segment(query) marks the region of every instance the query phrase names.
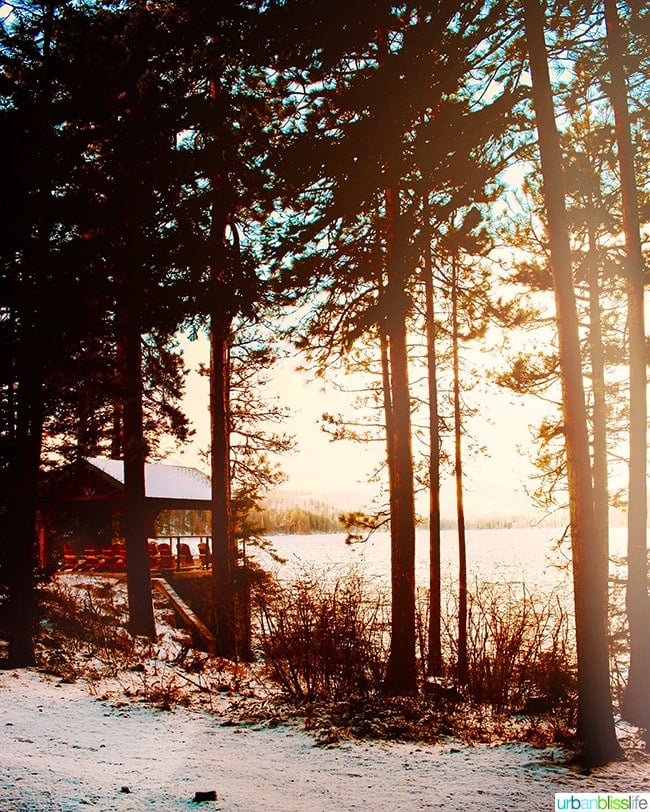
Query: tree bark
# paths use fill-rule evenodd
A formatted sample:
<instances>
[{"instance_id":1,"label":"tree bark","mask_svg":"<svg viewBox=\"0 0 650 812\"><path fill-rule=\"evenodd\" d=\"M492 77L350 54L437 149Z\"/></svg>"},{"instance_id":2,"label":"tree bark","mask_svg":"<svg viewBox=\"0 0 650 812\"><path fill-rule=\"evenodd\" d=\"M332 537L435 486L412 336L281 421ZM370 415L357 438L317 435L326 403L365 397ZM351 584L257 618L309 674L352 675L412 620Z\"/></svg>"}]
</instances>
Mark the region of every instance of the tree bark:
<instances>
[{"instance_id":1,"label":"tree bark","mask_svg":"<svg viewBox=\"0 0 650 812\"><path fill-rule=\"evenodd\" d=\"M427 648L427 672L429 676L439 675L443 672L441 630L442 623L441 600L441 523L440 500L440 443L437 371L436 336L434 290L431 260L430 217L428 202L428 193L425 193L424 218L424 273L427 355L427 378L429 409L429 605L429 616Z\"/></svg>"},{"instance_id":2,"label":"tree bark","mask_svg":"<svg viewBox=\"0 0 650 812\"><path fill-rule=\"evenodd\" d=\"M38 346L39 328L24 313L24 319L18 328L21 334L16 368L18 385L16 401L16 420L12 456L9 466L9 489L8 512L10 517L7 543L8 607L9 667L19 668L35 665L33 636L37 613L35 587L35 571L37 559L37 498L43 423L43 404L41 350Z\"/></svg>"},{"instance_id":3,"label":"tree bark","mask_svg":"<svg viewBox=\"0 0 650 812\"><path fill-rule=\"evenodd\" d=\"M145 462L147 454L147 446L144 436L143 417L142 349L140 323L141 293L138 280L133 279L133 269L128 272L124 341L124 367L123 444L125 507L124 525L126 545L127 571L127 588L129 607L129 629L132 634L155 639L156 633L152 599L148 542L149 523L146 504L145 477Z\"/></svg>"},{"instance_id":4,"label":"tree bark","mask_svg":"<svg viewBox=\"0 0 650 812\"><path fill-rule=\"evenodd\" d=\"M591 224L588 228L588 259L590 267L588 271L589 323L589 333L588 338L591 363L591 370L593 401L592 416L593 452L593 463L594 515L596 527L595 543L601 547L598 559L604 569L599 578L604 590L603 601L608 602L609 520L608 454L607 445L607 416L605 374L605 364L602 329L599 277L596 257L597 251L597 239Z\"/></svg>"},{"instance_id":5,"label":"tree bark","mask_svg":"<svg viewBox=\"0 0 650 812\"><path fill-rule=\"evenodd\" d=\"M623 60L625 49L615 0L604 0L610 79L610 95L615 117L615 127L621 182L622 209L627 258L626 278L628 307L630 446L628 504L628 536L627 555L628 575L626 599L630 644L630 665L627 684L622 705L622 713L625 719L644 728L650 728L650 600L648 592L647 532L647 365L644 307L645 268L642 250L633 147Z\"/></svg>"},{"instance_id":6,"label":"tree bark","mask_svg":"<svg viewBox=\"0 0 650 812\"><path fill-rule=\"evenodd\" d=\"M621 757L621 750L615 735L610 689L607 638L607 605L603 601L601 549L594 542L596 535L592 483L576 302L572 274L559 134L556 127L544 32L544 14L539 0L524 0L524 23L532 76L534 105L538 135L550 246L550 260L556 303L562 390L562 402L569 495L578 669L578 736L581 741L583 762L593 767Z\"/></svg>"},{"instance_id":7,"label":"tree bark","mask_svg":"<svg viewBox=\"0 0 650 812\"><path fill-rule=\"evenodd\" d=\"M212 508L211 530L212 534L212 562L213 596L215 612L214 630L221 656L235 658L237 653L235 577L236 563L236 548L233 534L232 519L230 473L229 367L229 322L216 307L212 314L210 340L211 356L210 391Z\"/></svg>"},{"instance_id":8,"label":"tree bark","mask_svg":"<svg viewBox=\"0 0 650 812\"><path fill-rule=\"evenodd\" d=\"M228 226L232 221L236 203L235 193L228 179L226 166L220 165L214 169L211 179L212 189L212 204L210 218L210 235L212 252L210 272L211 293L210 316L210 348L211 352L210 395L211 474L212 484L211 524L212 540L212 595L214 607L214 630L221 656L236 658L238 653L237 640L236 601L237 551L233 528L231 495L230 394L230 370L229 355L233 304L226 280L226 234ZM210 78L210 97L216 104L222 96L222 71L217 57ZM214 138L218 141L219 136L215 131Z\"/></svg>"},{"instance_id":9,"label":"tree bark","mask_svg":"<svg viewBox=\"0 0 650 812\"><path fill-rule=\"evenodd\" d=\"M379 327L380 354L382 382L383 407L385 424L388 484L389 494L392 493L393 485L392 479L396 464L395 460L396 456L395 445L394 419L392 402L389 345L385 326L382 322Z\"/></svg>"},{"instance_id":10,"label":"tree bark","mask_svg":"<svg viewBox=\"0 0 650 812\"><path fill-rule=\"evenodd\" d=\"M386 195L386 253L387 285L384 295L386 332L388 340L392 413L392 429L388 437L388 464L391 468L390 482L391 537L391 642L384 687L388 694L411 694L417 691L415 595L415 517L413 471L411 444L410 394L408 373L407 320L410 304L406 291L407 277L404 267L402 240L397 237L399 199L396 186L389 186Z\"/></svg>"},{"instance_id":11,"label":"tree bark","mask_svg":"<svg viewBox=\"0 0 650 812\"><path fill-rule=\"evenodd\" d=\"M457 677L460 684L466 684L468 679L467 626L468 603L466 537L463 488L462 449L462 432L460 399L458 313L457 303L458 297L458 275L457 258L454 254L452 258L452 333L454 406L455 472L459 564L458 579L458 630L457 653Z\"/></svg>"}]
</instances>

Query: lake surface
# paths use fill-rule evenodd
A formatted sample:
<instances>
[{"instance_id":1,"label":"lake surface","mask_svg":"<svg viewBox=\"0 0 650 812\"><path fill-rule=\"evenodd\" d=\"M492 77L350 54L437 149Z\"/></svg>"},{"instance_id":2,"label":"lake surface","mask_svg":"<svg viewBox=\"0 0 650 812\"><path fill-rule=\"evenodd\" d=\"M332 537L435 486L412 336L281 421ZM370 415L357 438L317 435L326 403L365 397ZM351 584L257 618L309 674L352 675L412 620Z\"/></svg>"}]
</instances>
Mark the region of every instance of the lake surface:
<instances>
[{"instance_id":1,"label":"lake surface","mask_svg":"<svg viewBox=\"0 0 650 812\"><path fill-rule=\"evenodd\" d=\"M536 528L468 530L466 534L468 581L521 584L546 590L555 587L570 588L570 551L568 542L558 547L558 539L563 531L558 528ZM344 534L285 535L271 537L275 550L287 562L278 566L263 552L255 551L254 555L264 566L273 570L283 579L289 579L306 569L314 567L326 573L340 573L355 565L366 577L390 580L390 541L388 533L377 533L368 541L347 546ZM444 530L441 535L441 559L443 580L455 580L458 568L458 539L456 530ZM416 582L418 586L427 586L429 568L428 531L418 530L416 536ZM625 555L626 528L612 528L610 542L611 556L618 557ZM618 571L618 567L612 563L612 572Z\"/></svg>"}]
</instances>

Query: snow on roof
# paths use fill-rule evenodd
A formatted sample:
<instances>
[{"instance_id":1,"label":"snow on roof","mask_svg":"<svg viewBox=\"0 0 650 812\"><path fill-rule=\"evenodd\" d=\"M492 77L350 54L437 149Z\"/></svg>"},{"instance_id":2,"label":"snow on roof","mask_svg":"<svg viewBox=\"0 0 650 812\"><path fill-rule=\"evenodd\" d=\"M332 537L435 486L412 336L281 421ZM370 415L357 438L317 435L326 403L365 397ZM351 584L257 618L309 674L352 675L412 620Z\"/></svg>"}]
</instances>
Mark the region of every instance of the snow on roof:
<instances>
[{"instance_id":1,"label":"snow on roof","mask_svg":"<svg viewBox=\"0 0 650 812\"><path fill-rule=\"evenodd\" d=\"M145 463L145 488L147 497L154 498L211 500L211 483L207 476L194 468L156 463ZM103 458L88 458L87 462L122 484L124 484L124 468L123 461Z\"/></svg>"}]
</instances>

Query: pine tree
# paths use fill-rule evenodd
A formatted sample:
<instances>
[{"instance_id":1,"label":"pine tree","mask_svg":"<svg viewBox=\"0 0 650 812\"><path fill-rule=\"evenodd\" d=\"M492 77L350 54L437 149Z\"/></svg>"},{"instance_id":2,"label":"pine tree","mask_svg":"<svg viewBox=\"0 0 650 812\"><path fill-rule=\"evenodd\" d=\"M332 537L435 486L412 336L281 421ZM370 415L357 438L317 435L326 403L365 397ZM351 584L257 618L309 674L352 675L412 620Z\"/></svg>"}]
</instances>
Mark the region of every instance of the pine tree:
<instances>
[{"instance_id":1,"label":"pine tree","mask_svg":"<svg viewBox=\"0 0 650 812\"><path fill-rule=\"evenodd\" d=\"M650 597L648 591L647 531L647 354L644 316L644 299L646 272L642 248L634 157L624 63L626 50L616 2L604 0L610 81L609 93L614 113L621 188L623 222L627 259L625 271L627 291L630 402L628 536L628 578L626 600L630 639L630 669L622 708L625 718L645 728L650 728Z\"/></svg>"},{"instance_id":2,"label":"pine tree","mask_svg":"<svg viewBox=\"0 0 650 812\"><path fill-rule=\"evenodd\" d=\"M182 240L181 254L187 262L192 282L193 320L206 326L211 343L210 396L212 508L214 628L222 656L238 656L237 621L238 556L232 486L231 352L241 318L253 318L259 303L265 300L267 284L253 245L259 225L268 215L271 204L270 178L265 159L280 131L281 117L271 64L276 55L277 38L267 22L272 5L224 3L217 14L212 3L182 3L174 9L179 18L177 36L186 60L186 70L193 83L182 149L193 174L185 187L185 199L177 214Z\"/></svg>"},{"instance_id":3,"label":"pine tree","mask_svg":"<svg viewBox=\"0 0 650 812\"><path fill-rule=\"evenodd\" d=\"M65 131L78 150L77 162L70 165L66 183L70 199L70 251L83 281L80 291L89 316L87 329L79 335L71 358L80 358L91 341L113 349L113 398L122 398L121 419L122 428L121 449L125 466L127 567L131 631L152 637L154 633L147 538L150 524L145 505L144 464L148 452L144 422L144 335L162 346L186 316L185 298L177 291L182 272L173 235L177 229L174 215L182 189L182 166L176 142L186 117L187 91L181 64L173 61L170 31L160 10L136 4L117 8L99 5L88 8L70 7L58 31L70 57L59 69L68 94ZM69 385L75 374L86 372L59 358L58 372Z\"/></svg>"},{"instance_id":4,"label":"pine tree","mask_svg":"<svg viewBox=\"0 0 650 812\"><path fill-rule=\"evenodd\" d=\"M601 548L592 549L592 541L595 535L595 522L580 349L568 234L566 227L565 192L559 136L556 128L544 33L544 13L538 0L523 0L526 45L529 53L533 85L533 97L539 141L550 242L551 266L557 308L559 351L562 379L563 416L570 503L578 667L578 734L583 746L583 759L590 765L602 764L619 757L621 752L615 735L610 691L606 628L607 607L603 601Z\"/></svg>"},{"instance_id":5,"label":"pine tree","mask_svg":"<svg viewBox=\"0 0 650 812\"><path fill-rule=\"evenodd\" d=\"M509 89L488 104L475 105L477 87L468 79L472 68L480 73L480 44L494 33L493 54L501 48L495 31L506 7L496 3L486 11L456 3L429 11L384 5L362 21L371 30L354 42L341 38L349 50L333 58L332 43L323 41L320 55L328 54L308 72L310 92L294 95L301 118L293 133L293 144L281 169L289 191L284 200L292 215L277 252L284 263L284 280L316 298L309 338L315 340L311 347L323 362L372 336L381 343L378 352L384 360L384 399L391 510L393 585L393 650L390 654L386 685L391 692L411 692L416 684L414 615L413 542L413 492L407 338L418 249L416 235L421 196L412 194L418 172L437 196L436 203L448 210L484 195L485 182L496 173L493 161L470 159L482 144L497 144L519 95ZM346 35L353 33L346 20L341 26Z\"/></svg>"},{"instance_id":6,"label":"pine tree","mask_svg":"<svg viewBox=\"0 0 650 812\"><path fill-rule=\"evenodd\" d=\"M143 335L155 330L169 334L184 317L184 310L169 311L169 274L176 258L165 233L180 190L176 166L176 142L186 103L182 83L177 80L178 65L169 65L170 52L161 47L165 39L164 19L153 9L134 4L118 10L98 7L91 15L81 18L87 25L85 41L79 43L80 53L87 56L86 72L75 75L79 95L87 82L94 87L94 105L81 110L86 126L94 128L95 139L88 157L89 169L80 172L79 181L94 214L93 228L95 255L90 258L97 264L100 257L111 269L110 301L114 309L113 327L119 365L125 492L124 528L127 546L127 579L131 632L155 637L148 555L149 517L146 509L144 467L149 451L144 432ZM80 26L69 33L82 38Z\"/></svg>"},{"instance_id":7,"label":"pine tree","mask_svg":"<svg viewBox=\"0 0 650 812\"><path fill-rule=\"evenodd\" d=\"M57 45L55 34L56 3L26 4L3 15L0 50L5 79L1 85L2 101L0 134L11 163L3 184L7 217L4 221L0 272L3 292L0 321L3 341L2 419L2 508L0 512L3 578L8 588L9 665L16 667L31 665L35 662L32 636L37 614L35 594L37 494L44 414L44 384L48 362L60 323L50 298L61 277L58 259L60 240L55 240L54 186L61 152L55 130L57 119L53 65Z\"/></svg>"}]
</instances>

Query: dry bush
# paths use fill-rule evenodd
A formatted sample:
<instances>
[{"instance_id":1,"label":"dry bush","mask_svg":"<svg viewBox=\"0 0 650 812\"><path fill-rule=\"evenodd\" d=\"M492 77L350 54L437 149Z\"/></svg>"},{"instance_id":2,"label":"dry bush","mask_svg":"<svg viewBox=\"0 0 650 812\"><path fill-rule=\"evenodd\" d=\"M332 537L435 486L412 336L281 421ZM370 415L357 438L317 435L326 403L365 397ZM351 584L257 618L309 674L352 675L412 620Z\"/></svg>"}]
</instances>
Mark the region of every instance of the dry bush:
<instances>
[{"instance_id":1,"label":"dry bush","mask_svg":"<svg viewBox=\"0 0 650 812\"><path fill-rule=\"evenodd\" d=\"M464 696L476 703L488 705L496 711L512 713L520 712L535 715L563 710L569 714L575 700L575 660L571 644L568 615L559 594L535 595L522 584L477 583L468 595L468 683L463 688ZM447 675L453 679L456 671L458 614L455 593L450 592L443 623L443 647L446 651Z\"/></svg>"},{"instance_id":2,"label":"dry bush","mask_svg":"<svg viewBox=\"0 0 650 812\"><path fill-rule=\"evenodd\" d=\"M566 613L556 595L542 599L519 587L492 585L476 586L469 599L469 683L465 686L404 698L388 698L381 694L389 643L389 599L355 569L345 572L308 570L286 587L271 581L254 591L256 641L266 673L296 705L323 744L337 737L374 737L432 741L441 735L455 734L473 741L498 737L539 742L562 741L571 722L574 692L574 674ZM195 653L185 645L164 660L152 645L146 650L125 631L125 608L114 583L89 583L71 588L57 582L43 592L47 603L41 638L42 663L66 679L98 680L115 676L124 693L166 708L185 702L191 693L218 705L218 696L251 694L246 685L251 675L242 665ZM450 596L445 617L444 651L447 683L453 684L455 675L457 616L455 601ZM420 645L426 641L426 614L420 614ZM524 716L510 715L523 710Z\"/></svg>"},{"instance_id":3,"label":"dry bush","mask_svg":"<svg viewBox=\"0 0 650 812\"><path fill-rule=\"evenodd\" d=\"M92 673L91 660L101 663L102 676L119 673L120 669L131 666L136 657L135 642L126 629L126 606L117 601L113 582L107 580L101 583L94 581L73 589L55 579L40 594L45 619L41 623L40 644L40 659L45 667L71 681L83 674L87 676Z\"/></svg>"},{"instance_id":4,"label":"dry bush","mask_svg":"<svg viewBox=\"0 0 650 812\"><path fill-rule=\"evenodd\" d=\"M125 695L129 697L136 697L163 710L172 710L175 705L189 705L191 701L179 681L176 671L163 663L152 660L149 668L139 664L131 669L132 679L127 682L124 675L121 676L120 683Z\"/></svg>"},{"instance_id":5,"label":"dry bush","mask_svg":"<svg viewBox=\"0 0 650 812\"><path fill-rule=\"evenodd\" d=\"M575 666L567 614L559 595L538 596L520 584L476 584L468 599L468 643L469 677L467 685L456 685L457 641L457 606L454 591L447 585L447 605L443 614L443 642L445 669L440 685L425 684L425 688L438 688L426 697L427 704L449 714L467 714L471 706L476 719L477 708L484 707L491 726L496 715L522 714L534 718L552 713L561 729L571 724L575 697ZM389 640L388 601L354 571L332 579L312 569L287 586L268 588L257 598L259 644L270 676L295 700L325 699L339 701L381 692ZM427 632L426 591L419 592L418 631L421 660L425 662Z\"/></svg>"},{"instance_id":6,"label":"dry bush","mask_svg":"<svg viewBox=\"0 0 650 812\"><path fill-rule=\"evenodd\" d=\"M367 695L379 689L383 678L386 658L385 641L387 624L384 596L368 597L371 593L360 574L354 570L332 579L314 570L304 573L288 586L275 585L257 593L255 600L258 628L259 645L270 675L294 699L338 698Z\"/></svg>"}]
</instances>

